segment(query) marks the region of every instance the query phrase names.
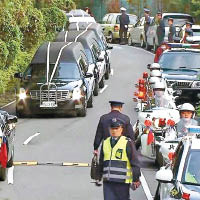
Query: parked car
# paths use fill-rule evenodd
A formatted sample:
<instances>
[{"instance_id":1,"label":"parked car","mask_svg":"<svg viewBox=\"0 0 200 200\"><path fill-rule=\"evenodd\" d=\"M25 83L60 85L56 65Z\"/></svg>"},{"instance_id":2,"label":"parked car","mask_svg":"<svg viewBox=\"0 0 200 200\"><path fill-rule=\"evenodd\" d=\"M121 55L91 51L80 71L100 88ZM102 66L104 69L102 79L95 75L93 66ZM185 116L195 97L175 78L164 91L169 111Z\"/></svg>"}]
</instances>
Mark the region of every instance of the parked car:
<instances>
[{"instance_id":1,"label":"parked car","mask_svg":"<svg viewBox=\"0 0 200 200\"><path fill-rule=\"evenodd\" d=\"M76 41L81 43L85 49L86 55L88 59L94 74L95 78L95 82L94 95L96 96L98 95L99 87L102 88L104 87L104 82L106 70L106 64L103 52L102 52L99 43L98 45L98 41L93 31L85 30L87 31L64 31L59 33L56 39L57 42L64 42L62 41L72 42Z\"/></svg>"},{"instance_id":2,"label":"parked car","mask_svg":"<svg viewBox=\"0 0 200 200\"><path fill-rule=\"evenodd\" d=\"M168 41L168 35L169 31L168 18L172 18L174 19L174 23L173 23L176 28L176 36L178 35L178 31L179 33L181 27L188 21L193 23L194 22L192 16L187 14L179 13L163 13L162 16L163 22L164 20L165 30L165 36L164 41ZM155 19L156 18L154 18L151 23L149 27L147 32L147 36L146 49L149 50L152 48L153 48L154 52L155 52L158 46L158 40L156 32L157 30L157 25Z\"/></svg>"},{"instance_id":3,"label":"parked car","mask_svg":"<svg viewBox=\"0 0 200 200\"><path fill-rule=\"evenodd\" d=\"M14 143L15 129L15 125L17 121L17 117L12 115L9 115L6 111L0 110L0 152L8 157L3 159L1 155L0 164L0 181L5 181L6 177L6 168L12 167L13 166L14 154Z\"/></svg>"},{"instance_id":4,"label":"parked car","mask_svg":"<svg viewBox=\"0 0 200 200\"><path fill-rule=\"evenodd\" d=\"M184 103L189 102L195 105L200 99L199 91L200 68L199 64L200 56L200 50L196 49L188 48L189 46L186 48L172 48L164 51L160 57L158 63L160 64L161 68L163 71L163 77L166 78L168 86L170 87L171 86L176 91L175 95L177 96L176 101L177 104L181 104ZM178 44L173 44L176 45L181 46Z\"/></svg>"},{"instance_id":5,"label":"parked car","mask_svg":"<svg viewBox=\"0 0 200 200\"><path fill-rule=\"evenodd\" d=\"M85 116L87 111L87 107L93 107L93 101L94 77L90 69L90 65L83 46L78 42L70 43L60 42L44 43L36 52L32 61L24 73L16 73L15 77L21 79L20 87L17 88L16 107L16 112L19 117L35 114L51 113L68 114L72 113L81 116Z\"/></svg>"},{"instance_id":6,"label":"parked car","mask_svg":"<svg viewBox=\"0 0 200 200\"><path fill-rule=\"evenodd\" d=\"M100 47L102 52L103 52L105 58L106 64L106 69L105 78L106 80L109 79L109 75L111 70L110 65L110 57L111 51L109 50L113 48L113 47L108 45L105 38L101 25L98 23L87 23L81 22L79 23L71 23L68 28L69 31L76 30L76 31L83 30L91 30L95 33L97 41L98 41Z\"/></svg>"},{"instance_id":7,"label":"parked car","mask_svg":"<svg viewBox=\"0 0 200 200\"><path fill-rule=\"evenodd\" d=\"M136 44L140 44L141 47L145 47L146 40L145 39L144 25L145 23L145 17L142 17L131 29L130 27L128 38L128 44L131 45ZM153 17L150 17L151 20L153 20Z\"/></svg>"},{"instance_id":8,"label":"parked car","mask_svg":"<svg viewBox=\"0 0 200 200\"><path fill-rule=\"evenodd\" d=\"M159 186L157 193L160 200L164 200L168 199L173 200L178 199L183 200L181 199L190 200L196 200L200 199L200 170L199 172L200 159L199 134L197 137L193 136L193 138L189 137L184 138L179 144L175 152L171 157L173 158L171 165L166 166L161 168L156 174L156 178L159 182Z\"/></svg>"},{"instance_id":9,"label":"parked car","mask_svg":"<svg viewBox=\"0 0 200 200\"><path fill-rule=\"evenodd\" d=\"M103 17L102 24L103 31L105 36L107 40L107 41L111 43L120 38L119 35L119 30L120 26L119 17L121 14L122 13L108 13ZM137 22L137 18L138 18L136 15L128 14L129 16L130 22L128 30L128 34L131 27Z\"/></svg>"},{"instance_id":10,"label":"parked car","mask_svg":"<svg viewBox=\"0 0 200 200\"><path fill-rule=\"evenodd\" d=\"M195 43L193 44L198 43L196 44L200 43L200 25L192 25L192 28L191 28L193 32L193 36L190 36L186 37L186 41L189 43ZM186 26L185 24L181 29L178 34L178 36L180 39L180 41L183 37Z\"/></svg>"}]
</instances>

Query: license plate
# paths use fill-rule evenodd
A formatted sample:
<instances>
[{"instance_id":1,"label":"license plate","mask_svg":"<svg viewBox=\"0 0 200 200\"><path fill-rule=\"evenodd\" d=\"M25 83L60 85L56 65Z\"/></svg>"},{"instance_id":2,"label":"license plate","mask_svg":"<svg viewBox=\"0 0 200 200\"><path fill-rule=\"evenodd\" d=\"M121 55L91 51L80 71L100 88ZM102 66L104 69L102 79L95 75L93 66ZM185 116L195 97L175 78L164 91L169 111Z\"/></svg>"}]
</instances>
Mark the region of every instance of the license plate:
<instances>
[{"instance_id":1,"label":"license plate","mask_svg":"<svg viewBox=\"0 0 200 200\"><path fill-rule=\"evenodd\" d=\"M41 103L40 107L45 108L52 108L57 107L57 106L54 101L45 101L47 102L42 102L42 105Z\"/></svg>"}]
</instances>

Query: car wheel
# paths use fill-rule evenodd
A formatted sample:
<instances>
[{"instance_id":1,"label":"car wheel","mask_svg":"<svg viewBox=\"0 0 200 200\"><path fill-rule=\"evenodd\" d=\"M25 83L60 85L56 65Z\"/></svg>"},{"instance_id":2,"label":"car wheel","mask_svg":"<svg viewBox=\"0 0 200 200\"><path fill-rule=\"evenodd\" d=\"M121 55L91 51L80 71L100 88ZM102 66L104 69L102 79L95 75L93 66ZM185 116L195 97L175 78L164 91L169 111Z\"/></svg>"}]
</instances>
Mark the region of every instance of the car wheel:
<instances>
[{"instance_id":1,"label":"car wheel","mask_svg":"<svg viewBox=\"0 0 200 200\"><path fill-rule=\"evenodd\" d=\"M87 106L88 108L92 108L93 106L93 94L91 93L90 97L87 103Z\"/></svg>"},{"instance_id":2,"label":"car wheel","mask_svg":"<svg viewBox=\"0 0 200 200\"><path fill-rule=\"evenodd\" d=\"M105 86L104 79L104 75L99 83L99 88L103 88Z\"/></svg>"},{"instance_id":3,"label":"car wheel","mask_svg":"<svg viewBox=\"0 0 200 200\"><path fill-rule=\"evenodd\" d=\"M6 177L6 168L4 168L0 167L0 181L5 181Z\"/></svg>"},{"instance_id":4,"label":"car wheel","mask_svg":"<svg viewBox=\"0 0 200 200\"><path fill-rule=\"evenodd\" d=\"M133 46L133 43L130 35L129 33L128 40L128 44L129 46Z\"/></svg>"},{"instance_id":5,"label":"car wheel","mask_svg":"<svg viewBox=\"0 0 200 200\"><path fill-rule=\"evenodd\" d=\"M84 98L83 108L77 111L77 116L81 117L85 117L87 112L87 104L85 99Z\"/></svg>"},{"instance_id":6,"label":"car wheel","mask_svg":"<svg viewBox=\"0 0 200 200\"><path fill-rule=\"evenodd\" d=\"M105 78L107 81L109 79L110 69L110 63L106 65L106 69Z\"/></svg>"},{"instance_id":7,"label":"car wheel","mask_svg":"<svg viewBox=\"0 0 200 200\"><path fill-rule=\"evenodd\" d=\"M94 96L98 96L99 90L99 84L97 79L95 79L95 84L94 91L93 92Z\"/></svg>"},{"instance_id":8,"label":"car wheel","mask_svg":"<svg viewBox=\"0 0 200 200\"><path fill-rule=\"evenodd\" d=\"M143 48L145 47L145 43L143 37L141 37L140 42L140 47Z\"/></svg>"},{"instance_id":9,"label":"car wheel","mask_svg":"<svg viewBox=\"0 0 200 200\"><path fill-rule=\"evenodd\" d=\"M7 167L9 168L13 166L14 154L14 148L12 151L10 160L7 162Z\"/></svg>"},{"instance_id":10,"label":"car wheel","mask_svg":"<svg viewBox=\"0 0 200 200\"><path fill-rule=\"evenodd\" d=\"M113 41L113 36L112 32L109 32L108 39L107 38L108 43L112 43Z\"/></svg>"}]
</instances>

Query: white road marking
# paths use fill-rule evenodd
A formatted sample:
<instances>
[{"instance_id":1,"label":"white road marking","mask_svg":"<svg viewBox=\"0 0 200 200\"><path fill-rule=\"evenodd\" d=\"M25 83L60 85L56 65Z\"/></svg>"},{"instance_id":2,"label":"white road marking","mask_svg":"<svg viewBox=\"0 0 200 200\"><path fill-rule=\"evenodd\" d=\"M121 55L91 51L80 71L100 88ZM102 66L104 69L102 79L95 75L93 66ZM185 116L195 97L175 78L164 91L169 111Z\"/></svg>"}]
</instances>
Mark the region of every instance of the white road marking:
<instances>
[{"instance_id":1,"label":"white road marking","mask_svg":"<svg viewBox=\"0 0 200 200\"><path fill-rule=\"evenodd\" d=\"M1 107L1 109L6 107L16 102L16 100L13 101Z\"/></svg>"},{"instance_id":2,"label":"white road marking","mask_svg":"<svg viewBox=\"0 0 200 200\"><path fill-rule=\"evenodd\" d=\"M141 50L152 55L156 55L155 54L142 48L137 47L133 47L139 50Z\"/></svg>"},{"instance_id":3,"label":"white road marking","mask_svg":"<svg viewBox=\"0 0 200 200\"><path fill-rule=\"evenodd\" d=\"M147 200L153 200L153 197L152 196L148 185L142 172L141 171L141 175L140 180L144 191L147 198Z\"/></svg>"},{"instance_id":4,"label":"white road marking","mask_svg":"<svg viewBox=\"0 0 200 200\"><path fill-rule=\"evenodd\" d=\"M114 69L112 67L110 74L112 77L114 74Z\"/></svg>"},{"instance_id":5,"label":"white road marking","mask_svg":"<svg viewBox=\"0 0 200 200\"><path fill-rule=\"evenodd\" d=\"M33 138L41 134L39 133L41 132L37 132L37 133L31 136L25 141L24 141L23 145L27 145Z\"/></svg>"},{"instance_id":6,"label":"white road marking","mask_svg":"<svg viewBox=\"0 0 200 200\"><path fill-rule=\"evenodd\" d=\"M103 93L108 86L109 85L105 85L104 88L103 87L100 91L100 93Z\"/></svg>"},{"instance_id":7,"label":"white road marking","mask_svg":"<svg viewBox=\"0 0 200 200\"><path fill-rule=\"evenodd\" d=\"M14 181L13 177L14 171L14 166L13 166L9 168L8 169L8 176L7 181L8 179L8 184L13 184Z\"/></svg>"}]
</instances>

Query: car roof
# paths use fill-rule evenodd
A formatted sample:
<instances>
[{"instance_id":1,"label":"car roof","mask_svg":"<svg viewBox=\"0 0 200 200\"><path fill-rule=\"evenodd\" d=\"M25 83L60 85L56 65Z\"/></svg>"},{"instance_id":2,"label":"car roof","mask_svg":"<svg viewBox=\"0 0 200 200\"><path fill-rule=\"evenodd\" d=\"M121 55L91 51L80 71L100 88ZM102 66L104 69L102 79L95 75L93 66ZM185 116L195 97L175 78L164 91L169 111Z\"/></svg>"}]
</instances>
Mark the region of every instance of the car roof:
<instances>
[{"instance_id":1,"label":"car roof","mask_svg":"<svg viewBox=\"0 0 200 200\"><path fill-rule=\"evenodd\" d=\"M113 15L121 15L121 13L107 13L106 15L112 14ZM137 18L137 15L126 13L127 15L132 16L136 16Z\"/></svg>"},{"instance_id":2,"label":"car roof","mask_svg":"<svg viewBox=\"0 0 200 200\"><path fill-rule=\"evenodd\" d=\"M80 52L81 50L85 51L84 50L80 42L74 42L70 44L69 42L51 42L50 45L50 53L49 55L50 63L56 63L58 56L60 52L61 48L67 45L63 50L60 57L59 62L77 62L75 61L79 58ZM47 56L48 42L45 43L39 47L34 56L32 60L31 64L34 64L47 63Z\"/></svg>"},{"instance_id":3,"label":"car roof","mask_svg":"<svg viewBox=\"0 0 200 200\"><path fill-rule=\"evenodd\" d=\"M165 16L175 15L180 16L190 16L191 18L191 15L183 13L162 13L163 18Z\"/></svg>"},{"instance_id":4,"label":"car roof","mask_svg":"<svg viewBox=\"0 0 200 200\"><path fill-rule=\"evenodd\" d=\"M171 48L173 49L168 49L163 52L164 55L164 53L179 52L187 52L185 53L191 52L196 53L200 53L200 49L191 49L193 48L190 49L186 48L188 49L184 48Z\"/></svg>"}]
</instances>

